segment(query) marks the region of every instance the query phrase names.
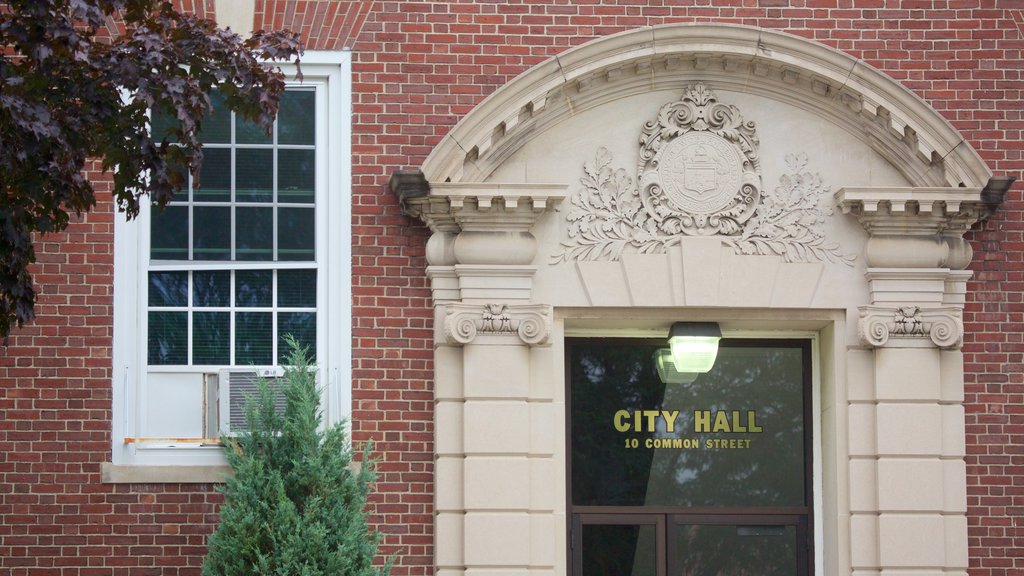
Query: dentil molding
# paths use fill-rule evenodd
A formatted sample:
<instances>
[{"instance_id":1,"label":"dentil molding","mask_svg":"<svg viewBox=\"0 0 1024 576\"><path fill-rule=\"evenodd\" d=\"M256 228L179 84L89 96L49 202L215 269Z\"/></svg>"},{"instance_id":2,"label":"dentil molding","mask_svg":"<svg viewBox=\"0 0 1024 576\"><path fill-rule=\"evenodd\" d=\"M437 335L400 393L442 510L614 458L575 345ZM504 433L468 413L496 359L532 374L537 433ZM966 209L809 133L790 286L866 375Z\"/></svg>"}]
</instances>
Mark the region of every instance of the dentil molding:
<instances>
[{"instance_id":1,"label":"dentil molding","mask_svg":"<svg viewBox=\"0 0 1024 576\"><path fill-rule=\"evenodd\" d=\"M464 345L472 343L481 335L515 337L524 344L532 346L547 344L551 333L552 325L552 311L549 305L510 305L501 303L473 304L453 303L447 305L444 323L444 336L447 343L454 345Z\"/></svg>"}]
</instances>

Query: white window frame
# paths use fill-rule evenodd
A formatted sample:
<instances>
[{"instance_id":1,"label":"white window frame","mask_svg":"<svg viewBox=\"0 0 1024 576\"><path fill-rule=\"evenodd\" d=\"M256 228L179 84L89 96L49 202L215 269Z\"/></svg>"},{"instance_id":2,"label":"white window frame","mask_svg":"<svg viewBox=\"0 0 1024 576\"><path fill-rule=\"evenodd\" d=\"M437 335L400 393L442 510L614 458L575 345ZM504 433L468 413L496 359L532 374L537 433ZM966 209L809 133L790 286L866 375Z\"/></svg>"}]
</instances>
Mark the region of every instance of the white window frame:
<instances>
[{"instance_id":1,"label":"white window frame","mask_svg":"<svg viewBox=\"0 0 1024 576\"><path fill-rule=\"evenodd\" d=\"M325 424L347 421L351 414L351 343L352 339L351 254L351 110L352 106L351 53L347 51L308 51L301 58L302 81L294 81L296 69L293 64L279 64L289 79L288 86L314 86L317 91L317 112L316 261L319 270L317 284L317 362L322 390L322 406ZM147 293L149 261L150 205L144 203L137 218L127 222L122 216L114 219L114 294L112 400L112 466L220 466L225 464L222 447L194 442L146 441L143 436L145 412L145 385L147 374L170 371L178 373L211 372L207 367L148 367L147 362ZM221 266L200 264L183 269L225 268Z\"/></svg>"}]
</instances>

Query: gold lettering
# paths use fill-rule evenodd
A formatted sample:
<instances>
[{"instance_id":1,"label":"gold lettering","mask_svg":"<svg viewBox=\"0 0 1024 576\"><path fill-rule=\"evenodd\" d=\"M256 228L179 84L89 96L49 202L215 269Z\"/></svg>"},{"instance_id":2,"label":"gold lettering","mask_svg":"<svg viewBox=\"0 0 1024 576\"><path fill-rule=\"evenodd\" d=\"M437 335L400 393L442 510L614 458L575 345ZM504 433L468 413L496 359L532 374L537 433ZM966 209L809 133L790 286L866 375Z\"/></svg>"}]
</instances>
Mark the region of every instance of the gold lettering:
<instances>
[{"instance_id":1,"label":"gold lettering","mask_svg":"<svg viewBox=\"0 0 1024 576\"><path fill-rule=\"evenodd\" d=\"M620 410L615 413L613 420L615 429L620 432L627 432L629 429L629 424L622 420L628 420L629 416L629 412L625 410Z\"/></svg>"},{"instance_id":2,"label":"gold lettering","mask_svg":"<svg viewBox=\"0 0 1024 576\"><path fill-rule=\"evenodd\" d=\"M740 423L740 411L732 411L732 432L739 433L746 432L747 428Z\"/></svg>"},{"instance_id":3,"label":"gold lettering","mask_svg":"<svg viewBox=\"0 0 1024 576\"><path fill-rule=\"evenodd\" d=\"M704 410L706 411L694 411L694 429L695 433L708 432L710 431L710 411Z\"/></svg>"},{"instance_id":4,"label":"gold lettering","mask_svg":"<svg viewBox=\"0 0 1024 576\"><path fill-rule=\"evenodd\" d=\"M754 410L748 411L748 415L749 431L753 433L759 433L763 431L761 426L756 424L756 414ZM749 440L748 443L749 446Z\"/></svg>"},{"instance_id":5,"label":"gold lettering","mask_svg":"<svg viewBox=\"0 0 1024 576\"><path fill-rule=\"evenodd\" d=\"M663 410L661 413L666 423L666 433L673 433L675 425L676 418L678 417L679 411L667 411Z\"/></svg>"},{"instance_id":6,"label":"gold lettering","mask_svg":"<svg viewBox=\"0 0 1024 576\"><path fill-rule=\"evenodd\" d=\"M635 410L633 414L633 427L635 432L640 432L641 430L642 421L640 417L642 411Z\"/></svg>"},{"instance_id":7,"label":"gold lettering","mask_svg":"<svg viewBox=\"0 0 1024 576\"><path fill-rule=\"evenodd\" d=\"M718 432L730 432L730 428L728 416L724 411L719 411L716 413L714 426L712 431L717 433Z\"/></svg>"},{"instance_id":8,"label":"gold lettering","mask_svg":"<svg viewBox=\"0 0 1024 576\"><path fill-rule=\"evenodd\" d=\"M647 432L652 432L656 431L656 419L659 415L659 412L655 410L644 410L643 413L647 420Z\"/></svg>"}]
</instances>

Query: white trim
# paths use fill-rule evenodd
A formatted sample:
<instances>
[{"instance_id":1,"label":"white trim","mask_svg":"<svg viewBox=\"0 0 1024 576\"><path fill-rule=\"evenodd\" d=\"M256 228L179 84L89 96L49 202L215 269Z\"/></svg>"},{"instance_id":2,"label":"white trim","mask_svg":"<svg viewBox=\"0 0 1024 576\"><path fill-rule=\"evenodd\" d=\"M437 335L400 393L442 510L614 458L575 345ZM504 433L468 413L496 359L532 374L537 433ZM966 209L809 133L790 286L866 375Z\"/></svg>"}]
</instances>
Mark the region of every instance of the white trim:
<instances>
[{"instance_id":1,"label":"white trim","mask_svg":"<svg viewBox=\"0 0 1024 576\"><path fill-rule=\"evenodd\" d=\"M324 375L323 404L326 424L331 424L348 419L351 413L351 211L351 52L308 51L301 59L302 82L289 80L288 85L317 86L317 217L317 261L318 276L317 297L317 329L318 367ZM117 465L156 465L213 466L224 465L221 447L184 443L126 444L123 439L141 436L145 387L141 385L147 373L200 373L214 371L212 367L197 366L147 369L146 329L147 323L146 303L142 301L147 287L150 206L144 202L138 218L130 222L115 217L112 410L112 464ZM153 267L162 270L215 268L226 269L237 267L228 262L209 265L171 262ZM283 262L273 268L308 267L309 263ZM295 64L281 62L280 67L288 76L294 76Z\"/></svg>"}]
</instances>

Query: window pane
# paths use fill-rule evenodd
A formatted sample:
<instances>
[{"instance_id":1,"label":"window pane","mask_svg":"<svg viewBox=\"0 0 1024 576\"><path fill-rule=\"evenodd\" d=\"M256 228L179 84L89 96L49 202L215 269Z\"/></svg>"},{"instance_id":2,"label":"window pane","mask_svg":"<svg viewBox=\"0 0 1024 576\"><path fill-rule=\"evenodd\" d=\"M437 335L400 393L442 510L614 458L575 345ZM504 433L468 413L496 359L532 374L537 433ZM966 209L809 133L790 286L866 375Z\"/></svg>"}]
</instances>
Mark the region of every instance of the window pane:
<instances>
[{"instance_id":1,"label":"window pane","mask_svg":"<svg viewBox=\"0 0 1024 576\"><path fill-rule=\"evenodd\" d=\"M149 311L148 316L148 364L153 365L187 365L188 312Z\"/></svg>"},{"instance_id":2,"label":"window pane","mask_svg":"<svg viewBox=\"0 0 1024 576\"><path fill-rule=\"evenodd\" d=\"M193 337L192 364L214 364L225 365L230 362L230 312L193 312Z\"/></svg>"},{"instance_id":3,"label":"window pane","mask_svg":"<svg viewBox=\"0 0 1024 576\"><path fill-rule=\"evenodd\" d=\"M284 340L284 336L289 335L296 339L300 346L305 347L308 352L308 357L311 361L315 361L316 343L316 316L314 312L279 312L278 317L278 363L283 363L291 351Z\"/></svg>"},{"instance_id":4,"label":"window pane","mask_svg":"<svg viewBox=\"0 0 1024 576\"><path fill-rule=\"evenodd\" d=\"M156 207L152 208L151 231L151 259L158 260L188 260L188 206L167 206L162 211Z\"/></svg>"},{"instance_id":5,"label":"window pane","mask_svg":"<svg viewBox=\"0 0 1024 576\"><path fill-rule=\"evenodd\" d=\"M231 172L231 150L227 148L203 148L204 160L200 172L200 183L201 187L194 190L193 197L195 202L230 202Z\"/></svg>"},{"instance_id":6,"label":"window pane","mask_svg":"<svg viewBox=\"0 0 1024 576\"><path fill-rule=\"evenodd\" d=\"M178 178L180 178L181 188L173 192L170 202L176 203L189 201L189 171L187 165L182 161L168 161L168 170L173 173L176 173ZM173 183L173 175L171 180Z\"/></svg>"},{"instance_id":7,"label":"window pane","mask_svg":"<svg viewBox=\"0 0 1024 576\"><path fill-rule=\"evenodd\" d=\"M188 290L188 272L149 272L148 302L149 306L169 306L182 307L187 306Z\"/></svg>"},{"instance_id":8,"label":"window pane","mask_svg":"<svg viewBox=\"0 0 1024 576\"><path fill-rule=\"evenodd\" d=\"M314 144L315 136L315 92L306 90L293 90L284 92L281 98L278 119L278 144Z\"/></svg>"},{"instance_id":9,"label":"window pane","mask_svg":"<svg viewBox=\"0 0 1024 576\"><path fill-rule=\"evenodd\" d=\"M316 307L316 270L279 270L278 275L278 282L277 303L278 307L311 308Z\"/></svg>"},{"instance_id":10,"label":"window pane","mask_svg":"<svg viewBox=\"0 0 1024 576\"><path fill-rule=\"evenodd\" d=\"M193 271L193 305L197 307L226 307L230 305L230 271L223 270L219 271Z\"/></svg>"},{"instance_id":11,"label":"window pane","mask_svg":"<svg viewBox=\"0 0 1024 576\"><path fill-rule=\"evenodd\" d=\"M314 199L315 171L315 150L297 150L283 149L278 151L278 201L284 203L313 203Z\"/></svg>"},{"instance_id":12,"label":"window pane","mask_svg":"<svg viewBox=\"0 0 1024 576\"><path fill-rule=\"evenodd\" d=\"M169 129L180 128L180 123L175 115L161 112L154 110L151 113L151 132L153 139L157 142L162 142L166 137L170 143L177 142L177 138L172 138L169 133Z\"/></svg>"},{"instance_id":13,"label":"window pane","mask_svg":"<svg viewBox=\"0 0 1024 576\"><path fill-rule=\"evenodd\" d=\"M272 136L267 134L264 128L257 123L246 120L241 115L236 115L236 142L240 144L272 144Z\"/></svg>"},{"instance_id":14,"label":"window pane","mask_svg":"<svg viewBox=\"0 0 1024 576\"><path fill-rule=\"evenodd\" d=\"M231 112L227 107L222 94L214 90L210 95L211 104L213 108L211 112L202 122L202 128L200 134L200 141L204 143L230 143L230 130Z\"/></svg>"},{"instance_id":15,"label":"window pane","mask_svg":"<svg viewBox=\"0 0 1024 576\"><path fill-rule=\"evenodd\" d=\"M237 207L236 212L237 219L236 226L236 260L242 260L269 261L273 259L273 208L267 207Z\"/></svg>"},{"instance_id":16,"label":"window pane","mask_svg":"<svg viewBox=\"0 0 1024 576\"><path fill-rule=\"evenodd\" d=\"M597 525L585 524L581 527L582 549L582 575L587 576L655 576L657 563L656 550L656 527L652 525ZM681 572L678 574L719 574L714 572Z\"/></svg>"},{"instance_id":17,"label":"window pane","mask_svg":"<svg viewBox=\"0 0 1024 576\"><path fill-rule=\"evenodd\" d=\"M585 343L571 347L572 491L574 504L604 506L719 506L724 507L805 506L804 386L802 347L731 346L724 341L713 369L688 384L663 384L655 369L653 357L659 346Z\"/></svg>"},{"instance_id":18,"label":"window pane","mask_svg":"<svg viewBox=\"0 0 1024 576\"><path fill-rule=\"evenodd\" d=\"M236 152L236 201L243 202L271 202L273 198L273 149L250 149L238 148Z\"/></svg>"},{"instance_id":19,"label":"window pane","mask_svg":"<svg viewBox=\"0 0 1024 576\"><path fill-rule=\"evenodd\" d=\"M193 236L194 240L193 249L193 260L229 260L231 256L231 207L193 206Z\"/></svg>"},{"instance_id":20,"label":"window pane","mask_svg":"<svg viewBox=\"0 0 1024 576\"><path fill-rule=\"evenodd\" d=\"M272 307L272 284L273 272L269 270L244 270L236 272L235 285L235 301L237 307Z\"/></svg>"},{"instance_id":21,"label":"window pane","mask_svg":"<svg viewBox=\"0 0 1024 576\"><path fill-rule=\"evenodd\" d=\"M269 365L273 362L272 353L272 325L270 312L237 312L235 318L236 328L235 339L235 364L240 366L249 365Z\"/></svg>"},{"instance_id":22,"label":"window pane","mask_svg":"<svg viewBox=\"0 0 1024 576\"><path fill-rule=\"evenodd\" d=\"M311 261L315 259L315 235L314 212L313 208L280 208L278 215L278 261Z\"/></svg>"},{"instance_id":23,"label":"window pane","mask_svg":"<svg viewBox=\"0 0 1024 576\"><path fill-rule=\"evenodd\" d=\"M675 546L676 556L674 565L671 569L673 574L755 574L767 576L791 576L799 573L797 553L797 531L795 526L677 525L675 529Z\"/></svg>"}]
</instances>

